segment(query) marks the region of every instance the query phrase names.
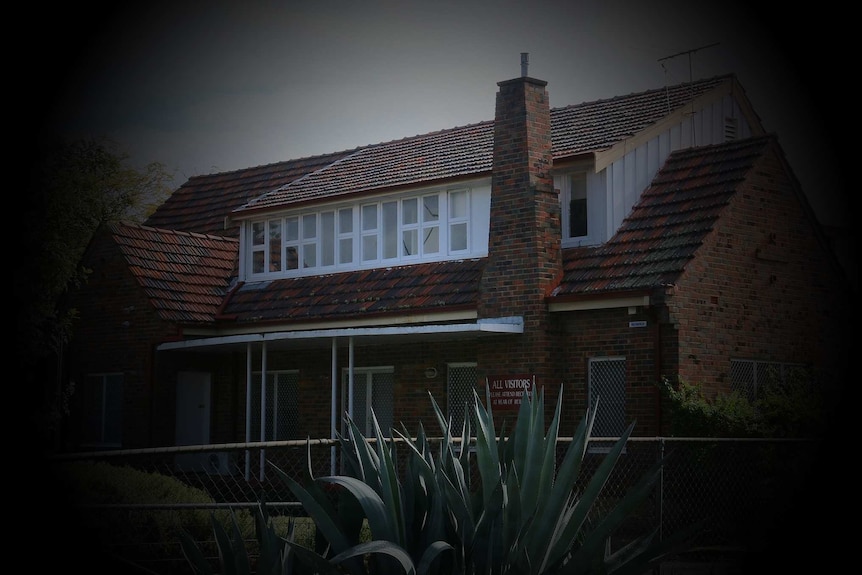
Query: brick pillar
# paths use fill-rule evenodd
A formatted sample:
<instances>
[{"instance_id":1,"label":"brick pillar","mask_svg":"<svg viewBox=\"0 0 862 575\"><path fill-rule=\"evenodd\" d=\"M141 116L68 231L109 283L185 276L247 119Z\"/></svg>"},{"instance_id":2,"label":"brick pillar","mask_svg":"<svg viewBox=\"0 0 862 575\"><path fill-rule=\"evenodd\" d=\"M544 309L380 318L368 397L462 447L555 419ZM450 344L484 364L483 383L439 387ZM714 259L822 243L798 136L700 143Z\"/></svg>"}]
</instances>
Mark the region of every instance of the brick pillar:
<instances>
[{"instance_id":1,"label":"brick pillar","mask_svg":"<svg viewBox=\"0 0 862 575\"><path fill-rule=\"evenodd\" d=\"M480 377L497 374L535 373L538 385L545 386L546 400L555 405L560 376L551 360L558 355L551 352L559 338L554 337L545 297L561 276L562 268L560 245L561 237L559 196L553 185L549 102L545 82L527 77L500 82L496 100L488 264L482 278L479 317L521 316L524 321L524 335L481 340L478 357Z\"/></svg>"}]
</instances>

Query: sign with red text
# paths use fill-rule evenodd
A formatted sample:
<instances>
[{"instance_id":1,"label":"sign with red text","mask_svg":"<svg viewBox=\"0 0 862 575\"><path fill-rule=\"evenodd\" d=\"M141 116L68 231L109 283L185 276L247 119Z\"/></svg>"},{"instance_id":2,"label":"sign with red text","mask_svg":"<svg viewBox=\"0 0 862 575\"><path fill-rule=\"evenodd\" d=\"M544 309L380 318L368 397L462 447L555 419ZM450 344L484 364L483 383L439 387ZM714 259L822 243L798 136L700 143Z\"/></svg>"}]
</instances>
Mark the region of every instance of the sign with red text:
<instances>
[{"instance_id":1,"label":"sign with red text","mask_svg":"<svg viewBox=\"0 0 862 575\"><path fill-rule=\"evenodd\" d=\"M492 410L518 410L525 394L529 394L535 387L535 375L528 375L508 375L491 376L487 379Z\"/></svg>"}]
</instances>

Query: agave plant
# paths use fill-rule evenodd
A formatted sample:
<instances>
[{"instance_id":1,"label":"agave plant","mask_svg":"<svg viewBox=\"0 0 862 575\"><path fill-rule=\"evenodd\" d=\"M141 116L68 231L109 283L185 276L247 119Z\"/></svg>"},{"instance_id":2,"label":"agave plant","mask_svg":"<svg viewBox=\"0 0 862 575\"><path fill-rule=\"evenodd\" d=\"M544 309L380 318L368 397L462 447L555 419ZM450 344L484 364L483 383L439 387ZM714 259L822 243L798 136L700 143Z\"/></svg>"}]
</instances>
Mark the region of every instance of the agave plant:
<instances>
[{"instance_id":1,"label":"agave plant","mask_svg":"<svg viewBox=\"0 0 862 575\"><path fill-rule=\"evenodd\" d=\"M551 423L545 430L544 391L531 391L521 404L512 435L506 436L505 423L498 436L489 402L487 409L474 391L472 411L477 431L473 440L470 419L466 418L457 442L441 409L430 396L443 437L436 449L420 424L416 437L393 430L394 437L385 438L374 417L374 441L368 441L348 416L346 436L339 436L347 474L314 478L309 459L302 485L276 468L314 521L327 546L313 551L292 542L287 542L304 564L311 565L320 573L363 573L452 574L551 574L592 573L641 574L671 552L681 550L696 528L659 540L657 528L611 553L608 539L628 516L643 503L657 482L664 459L657 461L611 510L596 520L592 511L634 427L633 422L606 455L581 492L576 487L595 418L597 404L587 410L558 468L556 455L562 390ZM398 445L407 446L405 469L396 468ZM321 486L329 483L340 487L337 505ZM366 521L371 533L371 541L360 541L360 526ZM474 464L479 478L474 486L471 469Z\"/></svg>"},{"instance_id":2,"label":"agave plant","mask_svg":"<svg viewBox=\"0 0 862 575\"><path fill-rule=\"evenodd\" d=\"M190 534L184 530L180 530L179 537L182 550L187 562L198 575L213 575L217 573L224 575L289 575L294 573L295 556L286 543L293 540L295 524L292 517L289 521L286 533L282 536L277 533L269 517L264 500L261 498L255 511L255 528L258 545L256 560L251 556L233 510L230 515L230 534L213 513L210 517L218 553L220 570L216 570L201 548Z\"/></svg>"}]
</instances>

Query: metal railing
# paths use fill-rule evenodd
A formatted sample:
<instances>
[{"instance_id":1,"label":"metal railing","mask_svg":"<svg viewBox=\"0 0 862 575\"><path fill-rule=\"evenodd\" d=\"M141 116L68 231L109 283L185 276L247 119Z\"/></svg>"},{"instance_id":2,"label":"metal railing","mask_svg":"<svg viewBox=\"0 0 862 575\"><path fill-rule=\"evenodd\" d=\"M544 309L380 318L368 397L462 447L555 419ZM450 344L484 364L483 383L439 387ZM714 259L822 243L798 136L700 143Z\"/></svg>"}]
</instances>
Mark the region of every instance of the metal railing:
<instances>
[{"instance_id":1,"label":"metal railing","mask_svg":"<svg viewBox=\"0 0 862 575\"><path fill-rule=\"evenodd\" d=\"M247 525L249 546L254 544L251 513L263 499L271 516L286 529L287 517L304 517L304 512L276 468L301 482L310 468L315 477L340 473L337 442L329 440L299 440L64 454L49 458L60 488L72 498L81 528L92 534L94 552L110 554L159 573L191 573L176 534L180 527L192 534L203 549L209 549L214 560L218 556L212 534L211 515L225 523L233 509ZM703 519L706 527L699 531L685 560L715 562L743 551L799 489L815 454L816 442L803 440L690 438L630 438L593 512L598 515L607 512L648 469L666 455L659 482L646 503L629 517L615 536L615 545L622 545L629 537L657 528L664 537ZM592 439L580 473L584 485L604 456L604 448L615 438ZM297 521L295 539L313 542L314 526L308 519ZM108 474L119 476L120 492L109 486ZM570 439L558 440L560 459L564 454Z\"/></svg>"}]
</instances>

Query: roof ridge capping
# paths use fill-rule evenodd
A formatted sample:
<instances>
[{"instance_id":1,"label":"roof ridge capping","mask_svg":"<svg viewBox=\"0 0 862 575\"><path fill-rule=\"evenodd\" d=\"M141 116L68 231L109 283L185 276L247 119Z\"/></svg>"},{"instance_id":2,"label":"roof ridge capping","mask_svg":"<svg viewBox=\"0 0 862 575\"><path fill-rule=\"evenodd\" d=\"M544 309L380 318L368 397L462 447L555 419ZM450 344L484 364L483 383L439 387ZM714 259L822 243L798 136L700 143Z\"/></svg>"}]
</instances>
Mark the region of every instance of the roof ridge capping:
<instances>
[{"instance_id":1,"label":"roof ridge capping","mask_svg":"<svg viewBox=\"0 0 862 575\"><path fill-rule=\"evenodd\" d=\"M714 84L719 84L725 81L737 81L736 73L726 73L690 81L672 84L665 84L659 87L646 89L639 91L633 91L626 94L621 94L610 97L594 99L557 107L552 107L550 112L567 110L571 108L584 107L602 103L607 103L627 99L634 97L645 97L670 89L683 89L688 86L696 86Z\"/></svg>"}]
</instances>

